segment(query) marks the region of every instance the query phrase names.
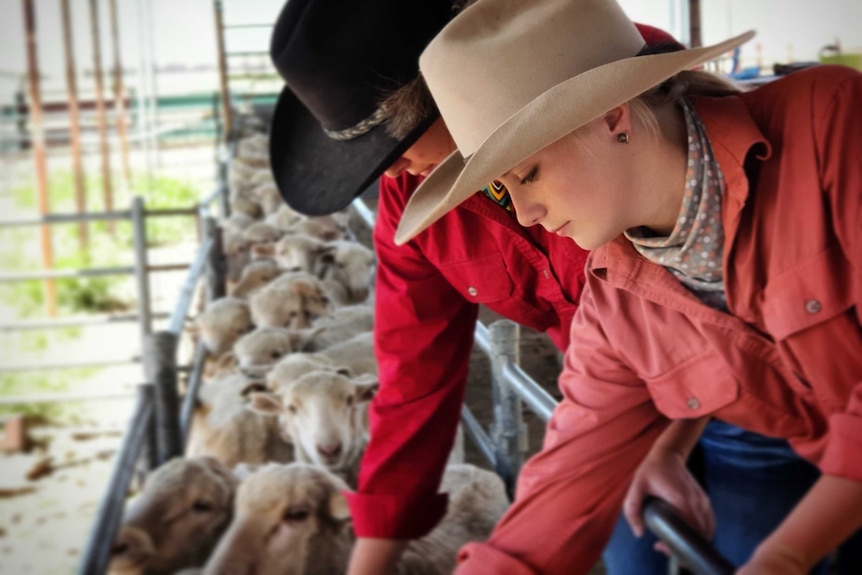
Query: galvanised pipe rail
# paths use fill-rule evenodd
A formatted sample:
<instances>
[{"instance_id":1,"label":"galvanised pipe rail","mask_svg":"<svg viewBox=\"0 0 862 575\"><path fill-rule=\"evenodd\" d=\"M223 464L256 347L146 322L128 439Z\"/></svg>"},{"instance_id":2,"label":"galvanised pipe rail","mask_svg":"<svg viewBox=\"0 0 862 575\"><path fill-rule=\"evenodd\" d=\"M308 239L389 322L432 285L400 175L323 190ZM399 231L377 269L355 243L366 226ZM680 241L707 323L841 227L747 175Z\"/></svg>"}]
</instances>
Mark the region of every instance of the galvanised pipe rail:
<instances>
[{"instance_id":1,"label":"galvanised pipe rail","mask_svg":"<svg viewBox=\"0 0 862 575\"><path fill-rule=\"evenodd\" d=\"M206 264L211 250L215 243L213 238L207 238L199 251L193 264L189 268L187 276L182 288L180 294L177 304L172 314L168 330L177 335L181 335L190 306L194 295L195 288Z\"/></svg>"},{"instance_id":2,"label":"galvanised pipe rail","mask_svg":"<svg viewBox=\"0 0 862 575\"><path fill-rule=\"evenodd\" d=\"M138 270L133 266L59 270L45 270L29 272L0 273L0 283L7 283L37 280L51 278L58 279L121 275L133 275ZM188 268L187 264L163 264L147 266L146 272L154 272L182 271Z\"/></svg>"},{"instance_id":3,"label":"galvanised pipe rail","mask_svg":"<svg viewBox=\"0 0 862 575\"><path fill-rule=\"evenodd\" d=\"M91 212L79 214L75 213L56 213L36 218L21 218L0 220L0 228L30 226L46 224L79 223L79 222L102 221L129 220L133 217L131 209L105 212ZM144 210L143 214L144 218L159 217L195 216L197 212L197 207L190 208L179 208Z\"/></svg>"},{"instance_id":4,"label":"galvanised pipe rail","mask_svg":"<svg viewBox=\"0 0 862 575\"><path fill-rule=\"evenodd\" d=\"M131 421L124 435L107 490L97 514L95 526L92 531L78 571L79 575L90 575L106 573L109 563L115 536L122 519L128 486L135 471L136 463L147 438L153 414L153 398L154 392L152 384L144 384L138 387L138 398Z\"/></svg>"},{"instance_id":5,"label":"galvanised pipe rail","mask_svg":"<svg viewBox=\"0 0 862 575\"><path fill-rule=\"evenodd\" d=\"M687 523L669 503L654 497L650 497L645 500L643 514L646 525L658 538L664 542L687 571L697 575L733 575L737 569L722 556Z\"/></svg>"}]
</instances>

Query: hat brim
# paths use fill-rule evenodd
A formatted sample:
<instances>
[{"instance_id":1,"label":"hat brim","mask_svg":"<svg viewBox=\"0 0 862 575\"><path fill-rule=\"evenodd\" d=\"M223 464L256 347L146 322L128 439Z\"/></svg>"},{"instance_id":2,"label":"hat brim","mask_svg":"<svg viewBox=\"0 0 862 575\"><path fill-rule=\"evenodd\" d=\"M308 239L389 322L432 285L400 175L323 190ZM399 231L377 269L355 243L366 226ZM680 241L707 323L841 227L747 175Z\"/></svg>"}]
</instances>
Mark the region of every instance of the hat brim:
<instances>
[{"instance_id":1,"label":"hat brim","mask_svg":"<svg viewBox=\"0 0 862 575\"><path fill-rule=\"evenodd\" d=\"M284 201L297 212L312 216L326 215L345 208L353 199L364 191L422 135L439 115L435 114L421 122L405 139L395 139L387 134L384 125L376 126L366 133L351 140L335 140L327 136L319 122L289 88L285 87L279 97L273 115L270 132L270 163L274 179Z\"/></svg>"},{"instance_id":2,"label":"hat brim","mask_svg":"<svg viewBox=\"0 0 862 575\"><path fill-rule=\"evenodd\" d=\"M466 161L457 149L433 170L412 195L405 208L395 236L395 244L403 245L484 186L540 150L619 105L631 100L679 72L700 65L750 40L754 35L753 30L712 46L652 55L639 56L613 62L582 73L547 90L508 119L487 138Z\"/></svg>"}]
</instances>

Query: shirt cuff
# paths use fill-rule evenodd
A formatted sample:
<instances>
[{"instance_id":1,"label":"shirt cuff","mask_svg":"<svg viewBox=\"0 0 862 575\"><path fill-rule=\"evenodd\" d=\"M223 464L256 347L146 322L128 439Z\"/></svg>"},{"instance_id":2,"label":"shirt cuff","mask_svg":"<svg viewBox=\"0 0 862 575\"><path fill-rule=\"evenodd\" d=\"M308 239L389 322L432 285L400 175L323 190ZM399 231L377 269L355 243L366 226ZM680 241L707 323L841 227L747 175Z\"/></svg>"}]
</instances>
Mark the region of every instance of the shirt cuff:
<instances>
[{"instance_id":1,"label":"shirt cuff","mask_svg":"<svg viewBox=\"0 0 862 575\"><path fill-rule=\"evenodd\" d=\"M536 571L519 560L488 544L472 542L465 545L458 554L458 565L453 575L487 575L491 573L511 575L539 575Z\"/></svg>"},{"instance_id":2,"label":"shirt cuff","mask_svg":"<svg viewBox=\"0 0 862 575\"><path fill-rule=\"evenodd\" d=\"M350 508L354 532L359 538L400 539L415 539L426 535L441 521L446 512L448 501L448 495L439 493L420 498L395 495L344 492Z\"/></svg>"},{"instance_id":3,"label":"shirt cuff","mask_svg":"<svg viewBox=\"0 0 862 575\"><path fill-rule=\"evenodd\" d=\"M862 482L862 457L858 457L862 450L862 419L859 415L847 413L840 413L830 416L830 436L819 466L824 474L842 477L853 480Z\"/></svg>"}]
</instances>

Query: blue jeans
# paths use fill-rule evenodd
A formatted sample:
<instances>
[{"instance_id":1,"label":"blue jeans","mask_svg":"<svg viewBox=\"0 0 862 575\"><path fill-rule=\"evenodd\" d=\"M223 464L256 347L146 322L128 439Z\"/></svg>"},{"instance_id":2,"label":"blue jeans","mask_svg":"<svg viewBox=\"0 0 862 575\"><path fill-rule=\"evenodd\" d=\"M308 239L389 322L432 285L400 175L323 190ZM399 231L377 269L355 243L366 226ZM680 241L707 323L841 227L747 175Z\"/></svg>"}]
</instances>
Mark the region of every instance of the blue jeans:
<instances>
[{"instance_id":1,"label":"blue jeans","mask_svg":"<svg viewBox=\"0 0 862 575\"><path fill-rule=\"evenodd\" d=\"M762 436L713 419L706 427L699 444L699 461L690 462L689 466L700 481L710 499L716 522L715 536L712 542L715 548L734 565L740 566L748 560L755 549L781 522L819 477L819 471L792 451L786 441ZM621 515L603 557L608 575L667 575L668 562L664 555L652 550L656 539L649 533L640 539L636 538ZM825 575L827 567L825 560L810 573L818 575Z\"/></svg>"}]
</instances>

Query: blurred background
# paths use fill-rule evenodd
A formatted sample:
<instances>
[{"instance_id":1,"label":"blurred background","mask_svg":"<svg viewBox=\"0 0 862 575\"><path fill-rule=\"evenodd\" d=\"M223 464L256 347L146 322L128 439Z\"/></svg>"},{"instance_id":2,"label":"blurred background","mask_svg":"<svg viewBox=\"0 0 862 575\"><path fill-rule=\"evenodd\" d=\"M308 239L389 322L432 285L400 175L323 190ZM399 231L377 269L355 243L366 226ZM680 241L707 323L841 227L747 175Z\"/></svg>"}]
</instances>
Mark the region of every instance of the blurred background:
<instances>
[{"instance_id":1,"label":"blurred background","mask_svg":"<svg viewBox=\"0 0 862 575\"><path fill-rule=\"evenodd\" d=\"M70 573L76 569L133 404L136 385L141 382L142 333L166 326L201 239L201 217L224 175L223 161L237 116L254 112L264 119L282 84L269 63L267 50L271 28L284 2L275 0L0 0L0 422L3 426L0 460L0 573ZM708 45L753 28L757 38L715 64L713 69L755 84L789 68L820 62L835 62L862 68L862 2L857 0L619 0L632 19L668 30L686 45Z\"/></svg>"}]
</instances>

